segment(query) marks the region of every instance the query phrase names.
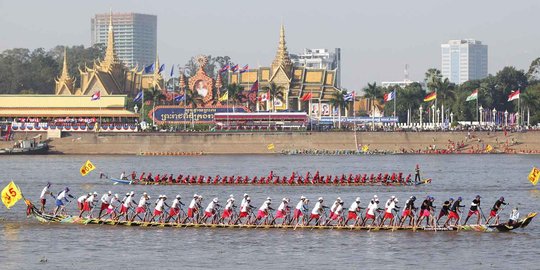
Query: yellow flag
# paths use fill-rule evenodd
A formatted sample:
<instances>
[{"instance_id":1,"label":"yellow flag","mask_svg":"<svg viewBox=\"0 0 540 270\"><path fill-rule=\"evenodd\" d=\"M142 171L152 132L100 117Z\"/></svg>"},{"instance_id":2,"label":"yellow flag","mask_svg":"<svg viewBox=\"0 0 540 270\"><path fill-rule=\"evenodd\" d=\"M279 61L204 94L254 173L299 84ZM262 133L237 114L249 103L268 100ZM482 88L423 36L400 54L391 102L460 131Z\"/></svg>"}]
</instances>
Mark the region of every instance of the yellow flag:
<instances>
[{"instance_id":1,"label":"yellow flag","mask_svg":"<svg viewBox=\"0 0 540 270\"><path fill-rule=\"evenodd\" d=\"M534 167L533 168L530 173L528 177L529 180L533 185L537 185L538 181L539 183L540 175L540 170L538 168Z\"/></svg>"},{"instance_id":2,"label":"yellow flag","mask_svg":"<svg viewBox=\"0 0 540 270\"><path fill-rule=\"evenodd\" d=\"M12 180L2 191L1 194L1 199L4 204L8 209L13 206L16 202L22 198L22 194L20 190Z\"/></svg>"},{"instance_id":3,"label":"yellow flag","mask_svg":"<svg viewBox=\"0 0 540 270\"><path fill-rule=\"evenodd\" d=\"M363 147L362 145L362 151L364 152L368 152L369 150L369 146L368 145L364 145Z\"/></svg>"},{"instance_id":4,"label":"yellow flag","mask_svg":"<svg viewBox=\"0 0 540 270\"><path fill-rule=\"evenodd\" d=\"M267 146L268 151L269 150L273 150L275 147L273 143L269 144Z\"/></svg>"},{"instance_id":5,"label":"yellow flag","mask_svg":"<svg viewBox=\"0 0 540 270\"><path fill-rule=\"evenodd\" d=\"M485 151L487 152L491 152L493 149L493 148L489 143L486 147Z\"/></svg>"},{"instance_id":6,"label":"yellow flag","mask_svg":"<svg viewBox=\"0 0 540 270\"><path fill-rule=\"evenodd\" d=\"M90 172L95 169L95 166L90 162L92 161L87 160L85 164L80 168L80 172L82 176L84 176L88 174Z\"/></svg>"},{"instance_id":7,"label":"yellow flag","mask_svg":"<svg viewBox=\"0 0 540 270\"><path fill-rule=\"evenodd\" d=\"M225 92L226 93L222 95L219 99L219 101L227 101L228 99L228 92L229 91Z\"/></svg>"}]
</instances>

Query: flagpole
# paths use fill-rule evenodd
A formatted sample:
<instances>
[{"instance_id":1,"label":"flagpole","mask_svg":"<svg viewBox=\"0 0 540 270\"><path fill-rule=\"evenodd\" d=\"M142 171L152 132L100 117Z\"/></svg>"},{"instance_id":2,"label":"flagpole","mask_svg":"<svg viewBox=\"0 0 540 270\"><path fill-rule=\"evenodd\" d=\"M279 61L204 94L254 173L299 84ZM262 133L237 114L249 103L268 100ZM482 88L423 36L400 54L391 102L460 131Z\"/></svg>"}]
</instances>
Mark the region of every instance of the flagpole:
<instances>
[{"instance_id":1,"label":"flagpole","mask_svg":"<svg viewBox=\"0 0 540 270\"><path fill-rule=\"evenodd\" d=\"M477 94L476 103L476 117L477 115L476 119L479 125L479 97Z\"/></svg>"},{"instance_id":2,"label":"flagpole","mask_svg":"<svg viewBox=\"0 0 540 270\"><path fill-rule=\"evenodd\" d=\"M353 93L353 109L352 107L353 113L353 127L354 131L355 143L356 152L359 152L357 136L356 124L355 113L355 96Z\"/></svg>"}]
</instances>

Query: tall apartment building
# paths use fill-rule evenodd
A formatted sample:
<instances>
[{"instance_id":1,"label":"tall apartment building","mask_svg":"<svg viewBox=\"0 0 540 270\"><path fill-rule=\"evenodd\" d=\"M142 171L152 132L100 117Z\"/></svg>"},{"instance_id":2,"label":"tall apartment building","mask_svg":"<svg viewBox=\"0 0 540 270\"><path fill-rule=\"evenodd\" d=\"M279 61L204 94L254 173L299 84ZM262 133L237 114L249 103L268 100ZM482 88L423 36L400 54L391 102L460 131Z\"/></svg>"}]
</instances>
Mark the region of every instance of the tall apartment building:
<instances>
[{"instance_id":1,"label":"tall apartment building","mask_svg":"<svg viewBox=\"0 0 540 270\"><path fill-rule=\"evenodd\" d=\"M114 43L115 51L118 57L126 66L131 67L139 66L141 68L154 62L156 57L157 41L157 16L144 14L132 13L113 13L111 14L97 14L91 20L91 45L99 43L107 44L107 34L109 22L112 15L112 21L114 28Z\"/></svg>"},{"instance_id":2,"label":"tall apartment building","mask_svg":"<svg viewBox=\"0 0 540 270\"><path fill-rule=\"evenodd\" d=\"M488 76L488 46L481 43L481 41L470 39L463 40L449 40L449 42L441 45L442 59L442 63L441 70L443 77L448 78L450 82L458 84L471 80L482 79Z\"/></svg>"},{"instance_id":3,"label":"tall apartment building","mask_svg":"<svg viewBox=\"0 0 540 270\"><path fill-rule=\"evenodd\" d=\"M294 66L303 67L310 69L316 69L337 70L336 75L336 83L338 88L340 87L341 77L341 48L335 48L333 52L327 49L309 49L305 48L303 53L299 54L290 54L291 61L293 62Z\"/></svg>"}]
</instances>

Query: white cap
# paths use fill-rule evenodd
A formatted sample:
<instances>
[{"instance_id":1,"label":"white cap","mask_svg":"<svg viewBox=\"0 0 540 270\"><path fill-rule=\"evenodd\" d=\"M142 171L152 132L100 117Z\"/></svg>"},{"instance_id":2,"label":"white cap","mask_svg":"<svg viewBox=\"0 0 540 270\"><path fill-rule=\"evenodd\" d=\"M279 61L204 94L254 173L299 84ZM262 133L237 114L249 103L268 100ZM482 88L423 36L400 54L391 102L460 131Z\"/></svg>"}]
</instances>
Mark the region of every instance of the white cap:
<instances>
[{"instance_id":1,"label":"white cap","mask_svg":"<svg viewBox=\"0 0 540 270\"><path fill-rule=\"evenodd\" d=\"M339 201L342 201L340 197L339 197L335 200Z\"/></svg>"},{"instance_id":2,"label":"white cap","mask_svg":"<svg viewBox=\"0 0 540 270\"><path fill-rule=\"evenodd\" d=\"M318 199L319 201L323 201L323 197L319 197Z\"/></svg>"},{"instance_id":3,"label":"white cap","mask_svg":"<svg viewBox=\"0 0 540 270\"><path fill-rule=\"evenodd\" d=\"M98 193L97 192L93 192L93 195L98 195Z\"/></svg>"},{"instance_id":4,"label":"white cap","mask_svg":"<svg viewBox=\"0 0 540 270\"><path fill-rule=\"evenodd\" d=\"M250 201L252 199L248 196L246 199L246 200Z\"/></svg>"},{"instance_id":5,"label":"white cap","mask_svg":"<svg viewBox=\"0 0 540 270\"><path fill-rule=\"evenodd\" d=\"M181 197L182 196L178 195L177 194L176 199L181 199Z\"/></svg>"},{"instance_id":6,"label":"white cap","mask_svg":"<svg viewBox=\"0 0 540 270\"><path fill-rule=\"evenodd\" d=\"M148 194L145 192L143 192L143 196L146 196Z\"/></svg>"},{"instance_id":7,"label":"white cap","mask_svg":"<svg viewBox=\"0 0 540 270\"><path fill-rule=\"evenodd\" d=\"M232 194L231 193L229 197L231 198L234 198L234 195Z\"/></svg>"},{"instance_id":8,"label":"white cap","mask_svg":"<svg viewBox=\"0 0 540 270\"><path fill-rule=\"evenodd\" d=\"M246 193L244 193L244 197L248 197L248 194Z\"/></svg>"},{"instance_id":9,"label":"white cap","mask_svg":"<svg viewBox=\"0 0 540 270\"><path fill-rule=\"evenodd\" d=\"M376 195L375 194L373 198L375 199L378 199L378 196Z\"/></svg>"},{"instance_id":10,"label":"white cap","mask_svg":"<svg viewBox=\"0 0 540 270\"><path fill-rule=\"evenodd\" d=\"M127 194L126 192L126 196L129 196L130 195L129 191Z\"/></svg>"},{"instance_id":11,"label":"white cap","mask_svg":"<svg viewBox=\"0 0 540 270\"><path fill-rule=\"evenodd\" d=\"M112 193L112 191L108 191L108 194L111 195Z\"/></svg>"},{"instance_id":12,"label":"white cap","mask_svg":"<svg viewBox=\"0 0 540 270\"><path fill-rule=\"evenodd\" d=\"M196 194L194 194L193 197L196 198L199 196Z\"/></svg>"},{"instance_id":13,"label":"white cap","mask_svg":"<svg viewBox=\"0 0 540 270\"><path fill-rule=\"evenodd\" d=\"M395 196L393 195L392 194L391 199L395 199Z\"/></svg>"},{"instance_id":14,"label":"white cap","mask_svg":"<svg viewBox=\"0 0 540 270\"><path fill-rule=\"evenodd\" d=\"M135 194L134 191L131 191L130 194L133 195Z\"/></svg>"},{"instance_id":15,"label":"white cap","mask_svg":"<svg viewBox=\"0 0 540 270\"><path fill-rule=\"evenodd\" d=\"M218 198L214 198L213 201L215 203L219 202L218 201Z\"/></svg>"},{"instance_id":16,"label":"white cap","mask_svg":"<svg viewBox=\"0 0 540 270\"><path fill-rule=\"evenodd\" d=\"M287 198L283 198L282 201L286 202L287 200Z\"/></svg>"},{"instance_id":17,"label":"white cap","mask_svg":"<svg viewBox=\"0 0 540 270\"><path fill-rule=\"evenodd\" d=\"M114 194L114 197L118 198L120 196L117 194L118 193Z\"/></svg>"},{"instance_id":18,"label":"white cap","mask_svg":"<svg viewBox=\"0 0 540 270\"><path fill-rule=\"evenodd\" d=\"M358 202L360 202L360 197L357 197L355 201Z\"/></svg>"},{"instance_id":19,"label":"white cap","mask_svg":"<svg viewBox=\"0 0 540 270\"><path fill-rule=\"evenodd\" d=\"M269 197L267 197L267 200L269 201L273 200Z\"/></svg>"},{"instance_id":20,"label":"white cap","mask_svg":"<svg viewBox=\"0 0 540 270\"><path fill-rule=\"evenodd\" d=\"M300 198L302 200L306 199L306 197L302 195Z\"/></svg>"},{"instance_id":21,"label":"white cap","mask_svg":"<svg viewBox=\"0 0 540 270\"><path fill-rule=\"evenodd\" d=\"M167 196L166 195L162 195L163 200L164 199L167 199Z\"/></svg>"},{"instance_id":22,"label":"white cap","mask_svg":"<svg viewBox=\"0 0 540 270\"><path fill-rule=\"evenodd\" d=\"M398 201L397 197L394 201L395 202L397 203Z\"/></svg>"}]
</instances>

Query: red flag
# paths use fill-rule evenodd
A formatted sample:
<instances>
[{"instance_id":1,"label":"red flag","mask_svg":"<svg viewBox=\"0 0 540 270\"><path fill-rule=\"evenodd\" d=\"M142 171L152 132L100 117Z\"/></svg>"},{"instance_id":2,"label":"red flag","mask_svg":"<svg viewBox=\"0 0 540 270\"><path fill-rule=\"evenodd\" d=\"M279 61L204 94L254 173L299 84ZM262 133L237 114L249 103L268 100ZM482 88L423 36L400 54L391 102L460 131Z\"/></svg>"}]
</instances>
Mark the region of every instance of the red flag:
<instances>
[{"instance_id":1,"label":"red flag","mask_svg":"<svg viewBox=\"0 0 540 270\"><path fill-rule=\"evenodd\" d=\"M508 102L512 101L516 99L519 99L520 91L521 90L516 90L518 91L512 91L508 97Z\"/></svg>"},{"instance_id":2,"label":"red flag","mask_svg":"<svg viewBox=\"0 0 540 270\"><path fill-rule=\"evenodd\" d=\"M306 102L304 101L309 101L312 97L312 93L308 93L304 94L301 98L301 101Z\"/></svg>"}]
</instances>

